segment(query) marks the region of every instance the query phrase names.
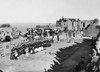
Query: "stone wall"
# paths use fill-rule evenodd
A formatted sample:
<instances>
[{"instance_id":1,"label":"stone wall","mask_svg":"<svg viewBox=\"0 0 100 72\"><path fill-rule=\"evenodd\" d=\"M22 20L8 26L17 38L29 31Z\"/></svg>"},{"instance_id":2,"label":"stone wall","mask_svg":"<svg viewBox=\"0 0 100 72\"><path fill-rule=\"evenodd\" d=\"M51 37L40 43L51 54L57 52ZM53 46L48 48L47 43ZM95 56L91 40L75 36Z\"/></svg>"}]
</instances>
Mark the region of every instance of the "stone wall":
<instances>
[{"instance_id":1,"label":"stone wall","mask_svg":"<svg viewBox=\"0 0 100 72\"><path fill-rule=\"evenodd\" d=\"M83 31L84 36L96 36L96 35L98 32L95 27L95 26L99 24L99 20L95 18L94 20L85 20L75 19L71 18L73 19L69 18L63 18L56 21L56 26L62 27L63 28L67 27L68 30L72 30L76 35L78 31L78 34L81 34Z\"/></svg>"}]
</instances>

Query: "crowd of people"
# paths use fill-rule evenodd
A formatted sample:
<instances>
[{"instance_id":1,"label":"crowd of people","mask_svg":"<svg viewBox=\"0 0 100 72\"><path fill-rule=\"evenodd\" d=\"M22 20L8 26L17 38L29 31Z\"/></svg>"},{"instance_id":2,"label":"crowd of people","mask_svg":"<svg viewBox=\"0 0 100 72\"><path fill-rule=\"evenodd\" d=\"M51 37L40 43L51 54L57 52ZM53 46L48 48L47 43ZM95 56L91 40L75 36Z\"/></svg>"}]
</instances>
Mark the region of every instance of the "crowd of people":
<instances>
[{"instance_id":1,"label":"crowd of people","mask_svg":"<svg viewBox=\"0 0 100 72\"><path fill-rule=\"evenodd\" d=\"M24 54L28 56L29 52L31 54L33 54L37 52L45 49L45 47L50 47L51 46L51 42L54 43L54 37L57 36L57 41L60 41L60 36L63 32L64 34L65 32L66 38L67 39L70 41L73 36L74 38L77 33L78 35L81 34L82 36L81 30L74 31L72 30L68 30L68 28L67 27L63 27L63 30L61 30L58 28L55 30L51 29L53 28L48 27L42 30L41 28L37 28L36 30L32 29L27 29L27 30L26 34L21 37L23 37L27 38L30 42L32 40L33 41L37 40L40 41L38 40L44 37L45 38L50 38L50 41L48 40L40 42L36 42L32 43L24 44L19 47L16 47L16 46L11 49L11 53L10 58L12 60L17 60L19 56L22 56L20 55ZM92 61L91 59L92 62L87 65L87 72L90 72L88 70L91 65L95 66L94 65L94 60L95 62L94 58L97 57L98 57L98 60L97 58L96 63L100 61L98 61L99 58L99 57L95 55L93 56L92 57ZM76 67L76 71L77 69L77 68L81 70L83 68L81 68L84 63L84 61L81 61ZM7 36L4 41L8 40L9 42L11 39L11 38Z\"/></svg>"},{"instance_id":2,"label":"crowd of people","mask_svg":"<svg viewBox=\"0 0 100 72\"><path fill-rule=\"evenodd\" d=\"M19 56L23 55L21 54L26 54L24 55L28 56L28 54L33 54L46 49L46 47L50 47L51 45L51 41L50 40L47 40L43 41L41 43L41 41L33 43L23 44L21 47L17 48L13 48L11 51L10 59L13 60L17 60Z\"/></svg>"}]
</instances>

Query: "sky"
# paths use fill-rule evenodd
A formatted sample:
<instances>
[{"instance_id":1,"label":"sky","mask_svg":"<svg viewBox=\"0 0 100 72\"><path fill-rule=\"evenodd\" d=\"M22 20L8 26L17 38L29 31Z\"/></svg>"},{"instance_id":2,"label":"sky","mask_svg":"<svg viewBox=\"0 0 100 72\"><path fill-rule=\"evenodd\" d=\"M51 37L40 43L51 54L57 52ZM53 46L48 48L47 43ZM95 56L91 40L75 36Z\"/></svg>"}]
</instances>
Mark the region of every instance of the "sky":
<instances>
[{"instance_id":1,"label":"sky","mask_svg":"<svg viewBox=\"0 0 100 72\"><path fill-rule=\"evenodd\" d=\"M28 27L28 23L56 23L56 19L57 20L63 16L63 17L68 18L73 18L88 19L92 19L96 18L100 19L100 0L0 0L0 23L8 23L15 24L13 23L17 24L17 25L22 23L23 25L27 25ZM27 24L24 24L25 23Z\"/></svg>"}]
</instances>

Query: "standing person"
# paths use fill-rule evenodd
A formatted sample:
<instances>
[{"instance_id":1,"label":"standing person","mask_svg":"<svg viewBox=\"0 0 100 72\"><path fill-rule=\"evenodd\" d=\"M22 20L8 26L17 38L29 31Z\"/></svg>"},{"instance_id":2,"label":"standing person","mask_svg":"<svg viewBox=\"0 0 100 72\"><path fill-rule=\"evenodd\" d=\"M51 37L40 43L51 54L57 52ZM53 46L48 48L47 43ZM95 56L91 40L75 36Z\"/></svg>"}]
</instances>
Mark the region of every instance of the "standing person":
<instances>
[{"instance_id":1,"label":"standing person","mask_svg":"<svg viewBox=\"0 0 100 72\"><path fill-rule=\"evenodd\" d=\"M90 63L87 68L86 71L87 72L95 72L91 69L93 68L93 64L91 63Z\"/></svg>"},{"instance_id":2,"label":"standing person","mask_svg":"<svg viewBox=\"0 0 100 72\"><path fill-rule=\"evenodd\" d=\"M75 31L73 31L73 36L75 39Z\"/></svg>"},{"instance_id":3,"label":"standing person","mask_svg":"<svg viewBox=\"0 0 100 72\"><path fill-rule=\"evenodd\" d=\"M28 56L28 46L25 50L26 52L26 56Z\"/></svg>"},{"instance_id":4,"label":"standing person","mask_svg":"<svg viewBox=\"0 0 100 72\"><path fill-rule=\"evenodd\" d=\"M13 49L11 51L10 59L13 60L18 60L18 54L17 50Z\"/></svg>"},{"instance_id":5,"label":"standing person","mask_svg":"<svg viewBox=\"0 0 100 72\"><path fill-rule=\"evenodd\" d=\"M15 60L18 60L17 56L18 58L18 54L17 50L14 51L15 55L14 53Z\"/></svg>"},{"instance_id":6,"label":"standing person","mask_svg":"<svg viewBox=\"0 0 100 72\"><path fill-rule=\"evenodd\" d=\"M52 36L52 40L51 38L52 43L54 43L54 32L53 30L51 36Z\"/></svg>"},{"instance_id":7,"label":"standing person","mask_svg":"<svg viewBox=\"0 0 100 72\"><path fill-rule=\"evenodd\" d=\"M44 68L44 72L47 72L46 68Z\"/></svg>"},{"instance_id":8,"label":"standing person","mask_svg":"<svg viewBox=\"0 0 100 72\"><path fill-rule=\"evenodd\" d=\"M68 38L68 28L66 27L64 27L64 31L66 36L66 41Z\"/></svg>"},{"instance_id":9,"label":"standing person","mask_svg":"<svg viewBox=\"0 0 100 72\"><path fill-rule=\"evenodd\" d=\"M81 21L79 20L77 20L77 37L80 38L81 30Z\"/></svg>"},{"instance_id":10,"label":"standing person","mask_svg":"<svg viewBox=\"0 0 100 72\"><path fill-rule=\"evenodd\" d=\"M57 34L57 41L59 41L59 34Z\"/></svg>"},{"instance_id":11,"label":"standing person","mask_svg":"<svg viewBox=\"0 0 100 72\"><path fill-rule=\"evenodd\" d=\"M32 34L32 42L34 39L34 30L32 28L31 32Z\"/></svg>"},{"instance_id":12,"label":"standing person","mask_svg":"<svg viewBox=\"0 0 100 72\"><path fill-rule=\"evenodd\" d=\"M68 33L68 42L71 42L71 30L69 30Z\"/></svg>"},{"instance_id":13,"label":"standing person","mask_svg":"<svg viewBox=\"0 0 100 72\"><path fill-rule=\"evenodd\" d=\"M77 26L77 22L75 20L73 23L73 35L74 39L76 36Z\"/></svg>"},{"instance_id":14,"label":"standing person","mask_svg":"<svg viewBox=\"0 0 100 72\"><path fill-rule=\"evenodd\" d=\"M57 41L59 41L59 29L57 27Z\"/></svg>"}]
</instances>

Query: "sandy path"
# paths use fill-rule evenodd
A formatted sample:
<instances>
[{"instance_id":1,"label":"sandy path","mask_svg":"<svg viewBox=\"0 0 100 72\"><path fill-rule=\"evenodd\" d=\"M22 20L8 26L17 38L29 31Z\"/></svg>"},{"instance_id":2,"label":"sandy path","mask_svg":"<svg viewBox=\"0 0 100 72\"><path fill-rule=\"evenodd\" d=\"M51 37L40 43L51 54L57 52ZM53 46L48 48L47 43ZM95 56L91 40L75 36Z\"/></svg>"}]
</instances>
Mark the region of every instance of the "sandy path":
<instances>
[{"instance_id":1,"label":"sandy path","mask_svg":"<svg viewBox=\"0 0 100 72\"><path fill-rule=\"evenodd\" d=\"M70 43L66 43L66 41L62 42L55 43L50 47L49 47L45 50L37 53L33 55L30 55L27 57L23 55L24 56L20 56L19 60L15 61L13 60L9 60L9 57L5 57L4 60L3 58L0 64L0 68L5 69L3 70L8 70L6 69L10 70L10 72L12 71L11 70L14 72L33 72L31 71L35 72L33 71L38 72L40 72L38 71L44 72L44 68L49 69L50 68L50 64L53 64L53 60L55 60L54 56L55 58L55 55L54 54L50 55L48 52L56 53L54 52L58 51L58 49L65 47L67 47L73 44L76 44L74 42Z\"/></svg>"}]
</instances>

